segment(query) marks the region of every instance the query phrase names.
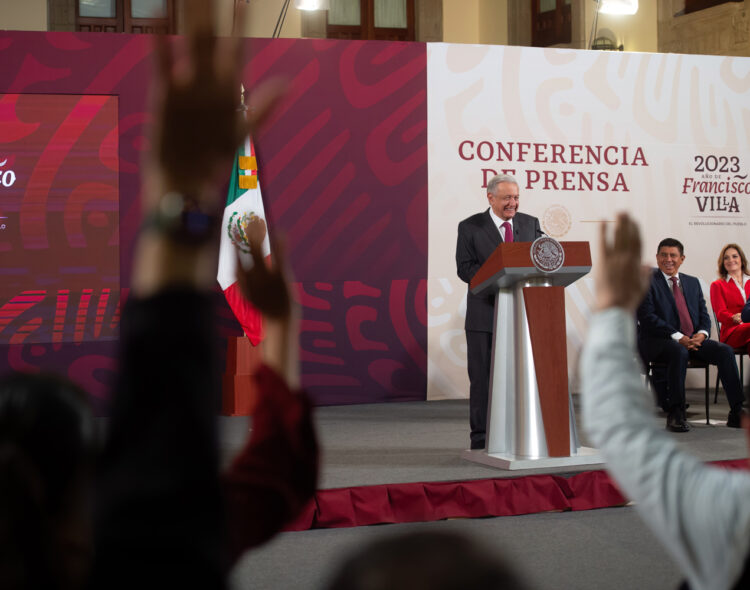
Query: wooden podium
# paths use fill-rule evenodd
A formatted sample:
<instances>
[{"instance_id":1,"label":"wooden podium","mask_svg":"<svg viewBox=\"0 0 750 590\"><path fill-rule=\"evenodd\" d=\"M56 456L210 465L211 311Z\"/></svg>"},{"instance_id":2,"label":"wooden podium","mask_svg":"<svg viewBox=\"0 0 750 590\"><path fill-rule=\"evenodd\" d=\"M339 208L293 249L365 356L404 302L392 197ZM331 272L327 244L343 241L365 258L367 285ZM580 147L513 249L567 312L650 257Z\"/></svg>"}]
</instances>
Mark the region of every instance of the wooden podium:
<instances>
[{"instance_id":1,"label":"wooden podium","mask_svg":"<svg viewBox=\"0 0 750 590\"><path fill-rule=\"evenodd\" d=\"M484 450L464 451L461 456L468 460L505 469L528 469L601 463L602 459L596 450L579 446L568 381L564 288L589 272L592 264L588 242L558 242L545 237L533 242L502 243L493 253L472 279L470 287L472 293L479 294L491 290L496 291L495 313L487 431L487 445ZM562 247L565 259L556 271L542 270L532 262L531 247L541 240L546 240Z\"/></svg>"},{"instance_id":2,"label":"wooden podium","mask_svg":"<svg viewBox=\"0 0 750 590\"><path fill-rule=\"evenodd\" d=\"M255 381L253 377L261 363L260 347L254 347L247 337L245 335L238 337L230 337L227 344L226 367L222 379L223 390L222 395L222 415L229 416L252 415L255 406L257 395Z\"/></svg>"}]
</instances>

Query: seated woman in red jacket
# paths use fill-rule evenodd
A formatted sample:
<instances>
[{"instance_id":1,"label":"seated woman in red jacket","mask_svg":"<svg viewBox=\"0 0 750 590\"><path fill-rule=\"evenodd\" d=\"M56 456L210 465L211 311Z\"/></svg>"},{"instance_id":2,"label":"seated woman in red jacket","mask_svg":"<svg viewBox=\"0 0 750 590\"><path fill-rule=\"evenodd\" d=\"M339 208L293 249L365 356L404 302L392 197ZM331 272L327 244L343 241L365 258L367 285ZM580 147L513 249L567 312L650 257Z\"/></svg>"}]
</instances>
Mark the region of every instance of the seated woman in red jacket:
<instances>
[{"instance_id":1,"label":"seated woman in red jacket","mask_svg":"<svg viewBox=\"0 0 750 590\"><path fill-rule=\"evenodd\" d=\"M719 340L735 348L744 347L750 345L750 323L743 323L741 317L741 311L750 293L750 276L748 275L747 260L744 253L738 244L730 243L723 247L718 259L718 271L720 278L712 283L710 289L710 297L713 310L721 327Z\"/></svg>"}]
</instances>

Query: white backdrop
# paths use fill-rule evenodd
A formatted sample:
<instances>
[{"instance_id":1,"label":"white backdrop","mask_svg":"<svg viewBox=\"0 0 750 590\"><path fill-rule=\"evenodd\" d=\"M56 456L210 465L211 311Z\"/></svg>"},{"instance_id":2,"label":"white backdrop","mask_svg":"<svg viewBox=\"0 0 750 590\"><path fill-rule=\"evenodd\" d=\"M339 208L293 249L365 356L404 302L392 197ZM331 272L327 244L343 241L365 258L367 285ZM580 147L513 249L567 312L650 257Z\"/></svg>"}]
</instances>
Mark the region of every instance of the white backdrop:
<instances>
[{"instance_id":1,"label":"white backdrop","mask_svg":"<svg viewBox=\"0 0 750 590\"><path fill-rule=\"evenodd\" d=\"M428 272L428 399L469 396L464 332L466 285L456 277L455 258L457 222L487 208L485 182L496 172L509 171L519 179L521 210L539 217L544 231L560 240L590 240L595 265L598 220L612 220L616 211L627 210L639 220L643 232L645 261L654 265L656 245L663 237L674 237L685 243L686 259L681 270L711 283L716 277L716 259L724 243L735 242L750 250L747 227L750 199L750 62L748 58L627 53L444 44L428 44L429 265ZM590 277L566 289L569 366L573 376L593 297Z\"/></svg>"}]
</instances>

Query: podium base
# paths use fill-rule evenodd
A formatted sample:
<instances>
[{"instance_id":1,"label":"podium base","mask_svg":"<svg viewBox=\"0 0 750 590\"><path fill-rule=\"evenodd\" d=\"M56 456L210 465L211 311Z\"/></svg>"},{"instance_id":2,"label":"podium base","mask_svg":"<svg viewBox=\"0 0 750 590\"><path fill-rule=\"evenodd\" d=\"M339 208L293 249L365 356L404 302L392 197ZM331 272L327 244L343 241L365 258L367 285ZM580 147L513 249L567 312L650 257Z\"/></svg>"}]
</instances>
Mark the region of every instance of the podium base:
<instances>
[{"instance_id":1,"label":"podium base","mask_svg":"<svg viewBox=\"0 0 750 590\"><path fill-rule=\"evenodd\" d=\"M260 347L254 347L246 336L229 338L227 348L226 369L222 379L223 390L222 397L222 415L228 416L251 415L255 406L257 394L254 375L261 363Z\"/></svg>"},{"instance_id":2,"label":"podium base","mask_svg":"<svg viewBox=\"0 0 750 590\"><path fill-rule=\"evenodd\" d=\"M544 469L546 468L567 467L600 464L604 463L603 458L597 449L581 446L576 454L565 457L547 457L534 459L499 453L489 453L484 450L464 450L461 454L461 458L470 461L488 466L506 470Z\"/></svg>"}]
</instances>

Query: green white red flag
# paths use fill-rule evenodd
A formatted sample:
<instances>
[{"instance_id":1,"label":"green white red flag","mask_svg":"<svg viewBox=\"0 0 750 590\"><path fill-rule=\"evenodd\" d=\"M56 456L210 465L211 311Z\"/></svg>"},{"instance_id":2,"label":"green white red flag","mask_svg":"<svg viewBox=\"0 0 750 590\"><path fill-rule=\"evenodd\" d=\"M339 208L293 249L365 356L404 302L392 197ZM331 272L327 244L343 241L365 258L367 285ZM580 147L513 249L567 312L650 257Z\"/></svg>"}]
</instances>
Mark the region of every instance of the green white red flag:
<instances>
[{"instance_id":1,"label":"green white red flag","mask_svg":"<svg viewBox=\"0 0 750 590\"><path fill-rule=\"evenodd\" d=\"M235 253L238 249L243 266L249 267L253 264L245 231L250 221L255 217L266 219L257 171L257 163L253 143L248 136L243 144L239 149L234 162L221 229L221 238L217 279L230 306L251 343L256 346L263 338L261 315L242 295L237 284L237 259ZM267 231L262 246L263 257L268 257L270 253L270 243Z\"/></svg>"}]
</instances>

